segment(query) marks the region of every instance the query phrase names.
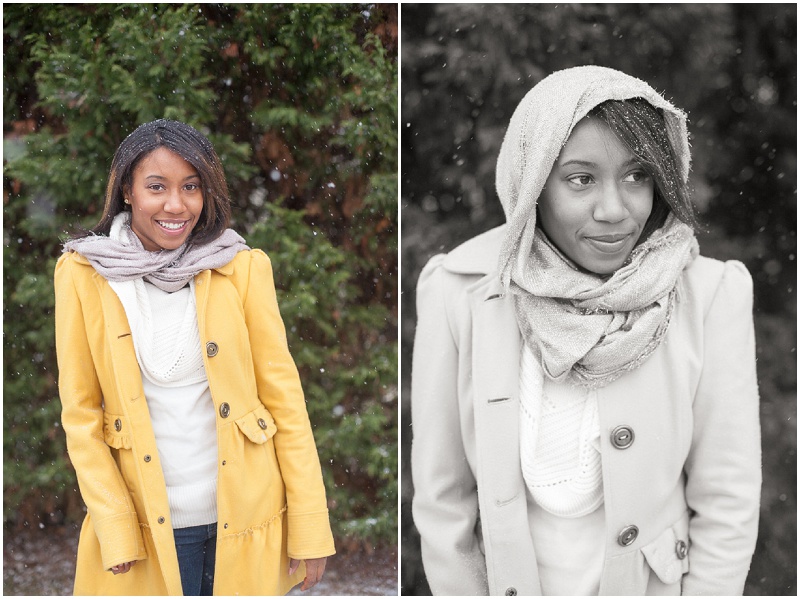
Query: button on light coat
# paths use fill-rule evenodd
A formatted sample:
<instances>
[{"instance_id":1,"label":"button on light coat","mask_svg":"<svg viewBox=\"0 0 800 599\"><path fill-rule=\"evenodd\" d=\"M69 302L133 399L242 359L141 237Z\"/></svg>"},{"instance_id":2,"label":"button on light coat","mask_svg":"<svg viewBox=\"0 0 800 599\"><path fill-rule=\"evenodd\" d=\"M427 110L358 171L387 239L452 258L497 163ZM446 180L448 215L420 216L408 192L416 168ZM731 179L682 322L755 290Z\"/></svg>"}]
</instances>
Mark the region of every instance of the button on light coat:
<instances>
[{"instance_id":1,"label":"button on light coat","mask_svg":"<svg viewBox=\"0 0 800 599\"><path fill-rule=\"evenodd\" d=\"M600 595L686 594L741 595L757 537L761 479L758 395L756 380L751 278L742 264L698 257L681 276L679 298L664 341L643 365L598 391L606 533ZM511 296L505 295L496 269L505 226L473 239L447 255L435 256L422 271L417 288L418 320L412 371L412 468L414 488L413 517L420 535L424 569L434 595L541 595L541 590L527 515L526 488L520 467L519 424L519 362L522 342Z\"/></svg>"},{"instance_id":2,"label":"button on light coat","mask_svg":"<svg viewBox=\"0 0 800 599\"><path fill-rule=\"evenodd\" d=\"M218 529L214 593L220 595L282 595L304 578L304 566L288 576L289 559L319 558L335 553L320 466L297 370L289 353L284 327L279 313L269 259L260 250L242 251L223 268L200 272L195 278L197 314L205 367L217 417L218 469ZM63 423L69 452L88 512L81 531L74 594L101 595L182 595L182 589L169 512L167 494L130 329L122 304L108 283L81 255L63 254L55 270L56 336ZM128 574L112 575L110 567L137 559Z\"/></svg>"}]
</instances>

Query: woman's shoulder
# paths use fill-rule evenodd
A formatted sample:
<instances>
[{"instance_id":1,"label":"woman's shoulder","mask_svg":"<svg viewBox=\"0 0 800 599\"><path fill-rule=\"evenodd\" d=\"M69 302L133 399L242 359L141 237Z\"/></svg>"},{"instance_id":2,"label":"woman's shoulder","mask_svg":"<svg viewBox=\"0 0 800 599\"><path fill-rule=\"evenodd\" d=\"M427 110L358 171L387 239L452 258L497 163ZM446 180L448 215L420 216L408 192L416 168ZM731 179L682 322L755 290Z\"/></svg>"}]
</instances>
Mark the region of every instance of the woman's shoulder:
<instances>
[{"instance_id":1,"label":"woman's shoulder","mask_svg":"<svg viewBox=\"0 0 800 599\"><path fill-rule=\"evenodd\" d=\"M467 290L490 274L498 272L498 261L500 248L505 232L505 225L485 232L468 240L446 254L438 254L430 258L422 270L417 281L416 292L418 305L442 301L451 309L458 311L454 306L459 306L466 302Z\"/></svg>"},{"instance_id":2,"label":"woman's shoulder","mask_svg":"<svg viewBox=\"0 0 800 599\"><path fill-rule=\"evenodd\" d=\"M96 271L87 258L75 251L66 251L60 255L56 263L55 272L57 278L60 274L69 273L72 277L79 276L81 272L88 276Z\"/></svg>"},{"instance_id":3,"label":"woman's shoulder","mask_svg":"<svg viewBox=\"0 0 800 599\"><path fill-rule=\"evenodd\" d=\"M455 274L472 275L484 275L497 270L500 249L507 225L501 225L478 235L464 242L446 254L437 254L430 259L424 268L423 272L439 268Z\"/></svg>"},{"instance_id":4,"label":"woman's shoulder","mask_svg":"<svg viewBox=\"0 0 800 599\"><path fill-rule=\"evenodd\" d=\"M707 311L713 303L720 300L729 303L734 302L752 305L753 291L753 282L752 277L743 263L737 260L728 260L724 261L702 256L698 256L687 268L684 274L684 279L691 296L701 300Z\"/></svg>"},{"instance_id":5,"label":"woman's shoulder","mask_svg":"<svg viewBox=\"0 0 800 599\"><path fill-rule=\"evenodd\" d=\"M271 265L270 259L266 252L258 248L250 248L239 251L228 264L216 270L228 275L232 275L238 273L246 273L253 267L257 268Z\"/></svg>"},{"instance_id":6,"label":"woman's shoulder","mask_svg":"<svg viewBox=\"0 0 800 599\"><path fill-rule=\"evenodd\" d=\"M72 250L67 250L62 253L59 257L57 262L57 266L64 266L68 264L90 264L88 260L82 255L76 251Z\"/></svg>"}]
</instances>

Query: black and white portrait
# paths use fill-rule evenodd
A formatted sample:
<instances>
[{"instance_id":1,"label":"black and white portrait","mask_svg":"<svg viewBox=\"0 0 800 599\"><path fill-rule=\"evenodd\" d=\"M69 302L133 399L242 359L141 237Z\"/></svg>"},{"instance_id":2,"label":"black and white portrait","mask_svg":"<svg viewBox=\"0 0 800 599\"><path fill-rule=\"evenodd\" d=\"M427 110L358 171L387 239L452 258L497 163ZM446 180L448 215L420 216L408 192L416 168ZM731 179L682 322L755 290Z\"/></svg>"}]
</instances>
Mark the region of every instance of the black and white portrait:
<instances>
[{"instance_id":1,"label":"black and white portrait","mask_svg":"<svg viewBox=\"0 0 800 599\"><path fill-rule=\"evenodd\" d=\"M795 363L796 7L788 5L447 5L403 5L401 13L402 421L402 593L454 595L572 595L791 594L795 592Z\"/></svg>"}]
</instances>

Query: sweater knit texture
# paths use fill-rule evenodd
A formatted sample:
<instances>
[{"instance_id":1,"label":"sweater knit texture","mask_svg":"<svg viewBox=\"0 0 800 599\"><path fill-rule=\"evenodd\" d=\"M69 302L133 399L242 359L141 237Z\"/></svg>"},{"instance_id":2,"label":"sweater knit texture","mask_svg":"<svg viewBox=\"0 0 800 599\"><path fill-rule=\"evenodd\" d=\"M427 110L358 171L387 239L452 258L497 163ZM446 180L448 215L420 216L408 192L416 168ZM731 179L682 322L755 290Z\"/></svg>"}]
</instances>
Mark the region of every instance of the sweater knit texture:
<instances>
[{"instance_id":1,"label":"sweater knit texture","mask_svg":"<svg viewBox=\"0 0 800 599\"><path fill-rule=\"evenodd\" d=\"M598 414L596 391L545 379L533 353L527 345L523 345L520 367L520 453L523 477L532 496L538 505L553 515L568 518L577 518L591 513L603 503L603 496Z\"/></svg>"}]
</instances>

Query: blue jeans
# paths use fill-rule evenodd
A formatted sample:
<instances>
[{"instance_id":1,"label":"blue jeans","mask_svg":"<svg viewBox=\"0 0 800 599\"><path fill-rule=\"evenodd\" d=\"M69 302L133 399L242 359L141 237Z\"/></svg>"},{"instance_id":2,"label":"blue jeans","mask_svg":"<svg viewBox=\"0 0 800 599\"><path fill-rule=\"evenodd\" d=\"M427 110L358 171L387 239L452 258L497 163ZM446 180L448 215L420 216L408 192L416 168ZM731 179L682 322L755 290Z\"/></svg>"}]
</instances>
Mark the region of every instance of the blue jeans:
<instances>
[{"instance_id":1,"label":"blue jeans","mask_svg":"<svg viewBox=\"0 0 800 599\"><path fill-rule=\"evenodd\" d=\"M215 563L216 537L217 523L184 528L173 530L184 596L208 596L213 595L213 586Z\"/></svg>"}]
</instances>

